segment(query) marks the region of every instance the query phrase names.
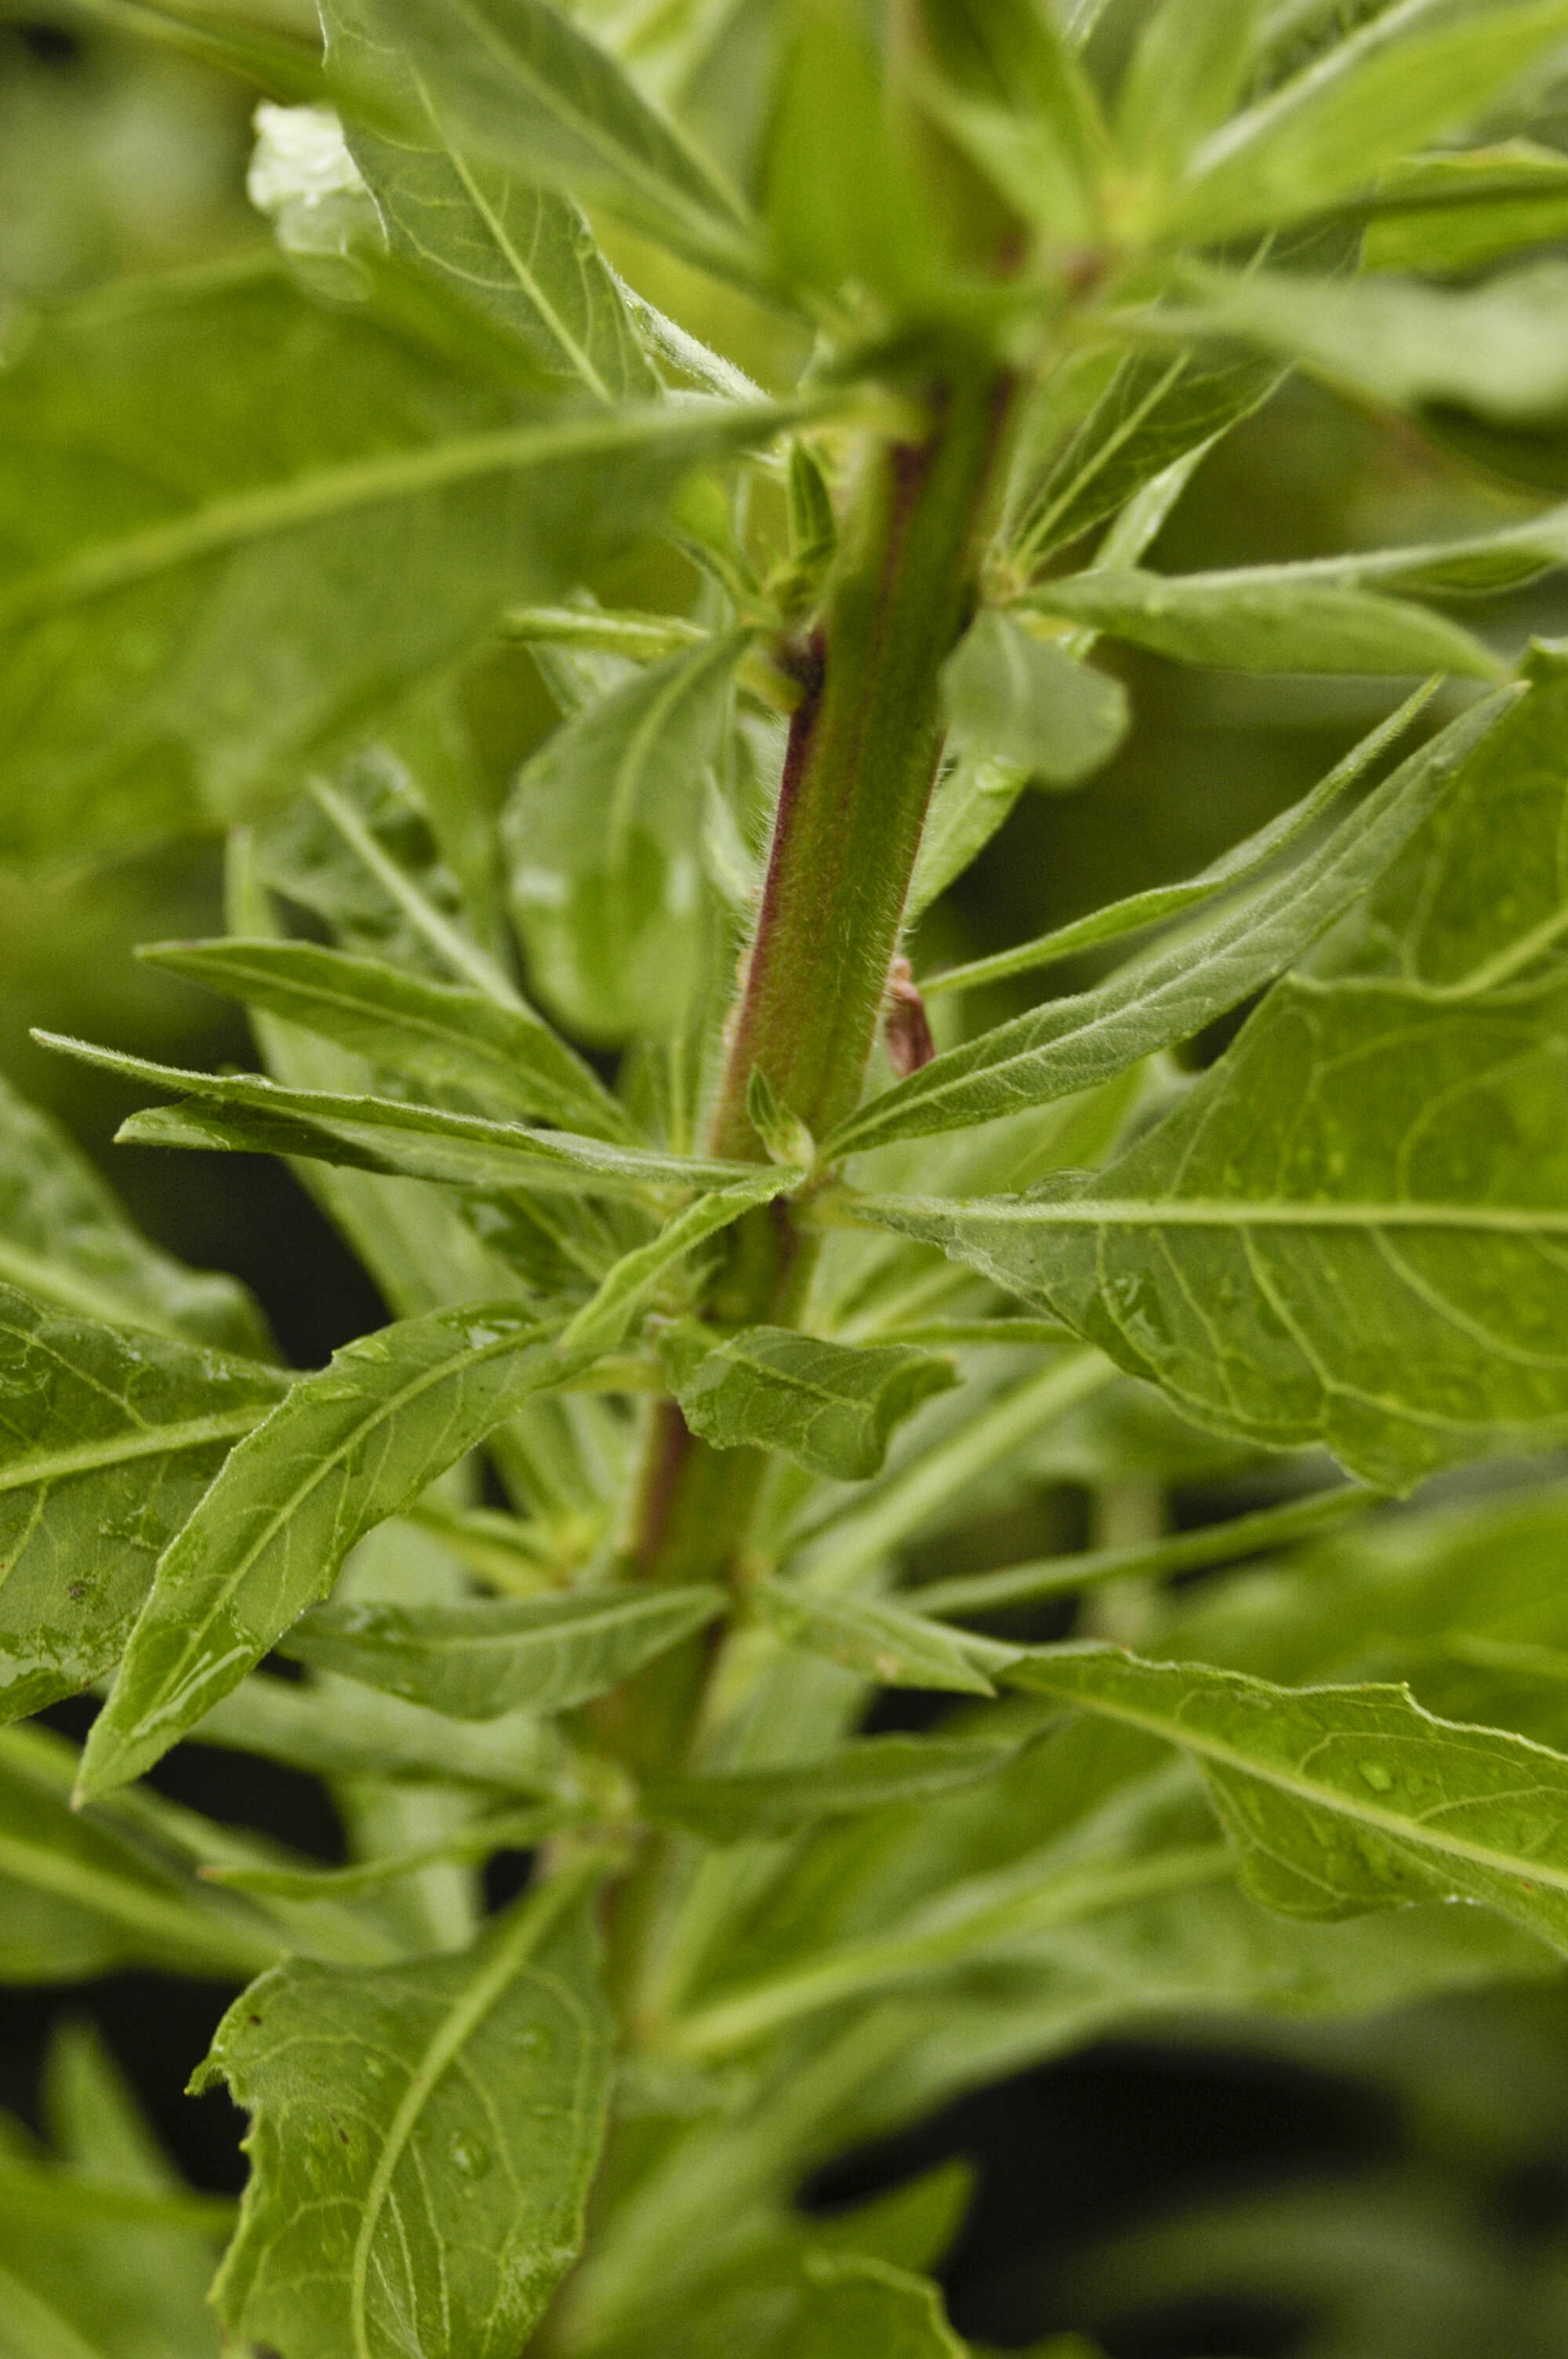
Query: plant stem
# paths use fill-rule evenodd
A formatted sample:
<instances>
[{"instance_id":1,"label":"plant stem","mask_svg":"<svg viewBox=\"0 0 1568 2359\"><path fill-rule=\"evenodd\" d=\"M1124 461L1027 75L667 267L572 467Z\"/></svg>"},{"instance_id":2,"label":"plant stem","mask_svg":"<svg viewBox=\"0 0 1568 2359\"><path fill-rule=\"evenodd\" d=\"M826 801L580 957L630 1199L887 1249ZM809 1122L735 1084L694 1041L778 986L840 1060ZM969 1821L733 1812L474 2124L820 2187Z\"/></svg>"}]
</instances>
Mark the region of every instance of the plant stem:
<instances>
[{"instance_id":1,"label":"plant stem","mask_svg":"<svg viewBox=\"0 0 1568 2359\"><path fill-rule=\"evenodd\" d=\"M920 441L873 444L864 453L823 616L790 658L806 690L793 716L762 905L730 1031L727 1061L708 1142L715 1156L761 1162L766 1151L746 1111L752 1068L764 1070L778 1098L819 1136L857 1103L876 1034L942 742L939 671L972 614L1009 404L1010 382L990 365L960 354L924 388L930 429ZM766 1462L758 1451L715 1451L691 1436L673 1403L654 1412L627 1553L641 1578L684 1581L731 1577L746 1543ZM735 1224L704 1309L719 1324L795 1324L803 1311L817 1246L782 1199ZM596 1726L598 1738L643 1774L681 1757L698 1711L711 1662L710 1641L673 1651L620 1692Z\"/></svg>"}]
</instances>

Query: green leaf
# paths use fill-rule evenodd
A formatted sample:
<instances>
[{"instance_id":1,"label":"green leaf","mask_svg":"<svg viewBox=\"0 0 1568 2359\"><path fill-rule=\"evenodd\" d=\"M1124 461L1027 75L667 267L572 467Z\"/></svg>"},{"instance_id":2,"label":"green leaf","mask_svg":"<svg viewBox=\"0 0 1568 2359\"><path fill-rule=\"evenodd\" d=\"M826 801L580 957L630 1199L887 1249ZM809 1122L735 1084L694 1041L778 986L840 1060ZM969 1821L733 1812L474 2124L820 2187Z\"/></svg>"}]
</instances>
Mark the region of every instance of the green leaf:
<instances>
[{"instance_id":1,"label":"green leaf","mask_svg":"<svg viewBox=\"0 0 1568 2359\"><path fill-rule=\"evenodd\" d=\"M1227 119L1244 89L1251 69L1263 0L1164 0L1148 18L1119 87L1114 117L1118 144L1130 169L1167 180L1173 178L1199 139Z\"/></svg>"},{"instance_id":2,"label":"green leaf","mask_svg":"<svg viewBox=\"0 0 1568 2359\"><path fill-rule=\"evenodd\" d=\"M985 1695L996 1692L989 1673L1001 1670L1013 1660L1018 1649L971 1634L953 1632L898 1606L821 1593L799 1584L763 1579L750 1592L768 1624L784 1642L820 1655L882 1685Z\"/></svg>"},{"instance_id":3,"label":"green leaf","mask_svg":"<svg viewBox=\"0 0 1568 2359\"><path fill-rule=\"evenodd\" d=\"M1242 1560L1312 1537L1369 1506L1375 1495L1348 1486L1242 1514L1216 1525L1173 1534L1145 1543L1089 1549L978 1573L920 1583L907 1594L911 1608L923 1614L962 1618L1014 1604L1074 1594L1104 1582L1163 1578Z\"/></svg>"},{"instance_id":4,"label":"green leaf","mask_svg":"<svg viewBox=\"0 0 1568 2359\"><path fill-rule=\"evenodd\" d=\"M70 1800L76 1750L46 1730L15 1728L0 1732L0 1982L57 1984L136 1965L207 1979L241 1981L273 1962L283 1945L256 1911L201 1886L175 1854L103 1809L73 1810Z\"/></svg>"},{"instance_id":5,"label":"green leaf","mask_svg":"<svg viewBox=\"0 0 1568 2359\"><path fill-rule=\"evenodd\" d=\"M1092 238L1097 228L1098 188L1108 148L1093 85L1078 68L1047 9L1029 0L924 0L921 9L936 71L920 86L923 102L967 157L1021 212L1057 242Z\"/></svg>"},{"instance_id":6,"label":"green leaf","mask_svg":"<svg viewBox=\"0 0 1568 2359\"><path fill-rule=\"evenodd\" d=\"M948 720L967 751L1014 766L1053 787L1075 786L1107 763L1125 735L1130 716L1122 683L1073 658L1064 647L1038 637L1010 616L993 609L981 613L943 669L943 688Z\"/></svg>"},{"instance_id":7,"label":"green leaf","mask_svg":"<svg viewBox=\"0 0 1568 2359\"><path fill-rule=\"evenodd\" d=\"M651 1242L622 1256L608 1272L592 1299L575 1315L561 1336L561 1350L579 1353L610 1350L621 1342L639 1305L670 1268L696 1246L756 1207L788 1196L805 1181L806 1172L770 1165L742 1180L714 1188L670 1219Z\"/></svg>"},{"instance_id":8,"label":"green leaf","mask_svg":"<svg viewBox=\"0 0 1568 2359\"><path fill-rule=\"evenodd\" d=\"M717 758L741 635L724 633L647 669L566 722L520 771L502 821L512 908L539 995L576 1032L604 1041L677 1022L706 971L703 929L697 917L701 897L700 843L704 774Z\"/></svg>"},{"instance_id":9,"label":"green leaf","mask_svg":"<svg viewBox=\"0 0 1568 2359\"><path fill-rule=\"evenodd\" d=\"M201 1870L204 1879L222 1887L282 1900L308 1901L325 1897L357 1898L437 1865L481 1864L503 1851L533 1852L552 1836L577 1823L587 1813L564 1803L545 1805L527 1810L504 1811L459 1823L437 1842L402 1852L385 1852L341 1867L311 1866L297 1868L233 1864L209 1865Z\"/></svg>"},{"instance_id":10,"label":"green leaf","mask_svg":"<svg viewBox=\"0 0 1568 2359\"><path fill-rule=\"evenodd\" d=\"M277 2347L300 2359L514 2359L577 2252L608 2105L611 2019L598 1993L586 1888L602 1869L592 1860L559 1875L497 1922L471 1951L357 1974L293 1962L265 1977L231 2008L192 2086L225 2082L253 2119L247 2144L253 2169L237 2234L213 2295L231 2334Z\"/></svg>"},{"instance_id":11,"label":"green leaf","mask_svg":"<svg viewBox=\"0 0 1568 2359\"><path fill-rule=\"evenodd\" d=\"M1558 150L1520 139L1487 148L1410 158L1384 177L1377 191L1377 208L1362 236L1362 270L1431 276L1464 275L1530 245L1559 243L1568 233L1568 162Z\"/></svg>"},{"instance_id":12,"label":"green leaf","mask_svg":"<svg viewBox=\"0 0 1568 2359\"><path fill-rule=\"evenodd\" d=\"M1530 691L1476 750L1400 858L1298 974L1278 984L1231 1049L1157 1125L1101 1173L1058 1178L1029 1196L876 1207L871 1217L946 1248L1090 1336L1122 1364L1163 1385L1206 1423L1277 1445L1321 1441L1371 1484L1402 1489L1431 1470L1491 1448L1549 1443L1568 1430L1563 1246L1568 1229L1568 1169L1560 1118L1564 992L1553 947L1568 929L1559 853L1564 795L1561 750L1568 682L1561 658L1541 655Z\"/></svg>"},{"instance_id":13,"label":"green leaf","mask_svg":"<svg viewBox=\"0 0 1568 2359\"><path fill-rule=\"evenodd\" d=\"M1513 700L1507 695L1478 704L1402 765L1328 837L1290 870L1221 908L1200 930L1124 968L1095 989L1029 1013L939 1056L853 1115L823 1146L829 1159L895 1140L968 1126L1090 1086L1159 1048L1194 1033L1280 973L1378 875L1428 814L1450 794ZM1359 767L1372 748L1371 741L1346 759Z\"/></svg>"},{"instance_id":14,"label":"green leaf","mask_svg":"<svg viewBox=\"0 0 1568 2359\"><path fill-rule=\"evenodd\" d=\"M467 1726L367 1689L341 1686L330 1690L255 1673L217 1701L189 1733L197 1743L251 1753L323 1777L343 1779L374 1778L463 1784L533 1795L548 1794L556 1782L553 1756L534 1718L524 1715Z\"/></svg>"},{"instance_id":15,"label":"green leaf","mask_svg":"<svg viewBox=\"0 0 1568 2359\"><path fill-rule=\"evenodd\" d=\"M0 851L37 858L230 817L333 744L473 649L506 603L544 594L651 521L683 473L702 457L771 430L763 411L730 404L653 404L611 417L542 414L481 368L458 364L361 308L319 310L272 265L245 264L191 277L116 287L52 316L0 380L0 497L16 522L0 565L0 732L6 745Z\"/></svg>"},{"instance_id":16,"label":"green leaf","mask_svg":"<svg viewBox=\"0 0 1568 2359\"><path fill-rule=\"evenodd\" d=\"M563 1711L605 1691L725 1610L725 1593L710 1585L678 1587L633 1585L590 1588L576 1594L527 1599L475 1600L449 1605L402 1606L372 1603L319 1606L298 1622L283 1640L283 1652L320 1670L335 1672L459 1720L489 1720L522 1708L539 1712Z\"/></svg>"},{"instance_id":17,"label":"green leaf","mask_svg":"<svg viewBox=\"0 0 1568 2359\"><path fill-rule=\"evenodd\" d=\"M792 0L769 131L765 179L768 224L779 277L831 302L871 293L895 310L915 308L936 264L936 239L931 209L871 24L830 0Z\"/></svg>"},{"instance_id":18,"label":"green leaf","mask_svg":"<svg viewBox=\"0 0 1568 2359\"><path fill-rule=\"evenodd\" d=\"M1307 365L1338 387L1396 408L1454 407L1499 422L1523 425L1557 419L1568 405L1568 263L1549 258L1460 289L1431 287L1411 280L1367 278L1343 282L1259 271L1240 277L1206 270L1190 275L1198 310L1178 313L1183 328L1237 337Z\"/></svg>"},{"instance_id":19,"label":"green leaf","mask_svg":"<svg viewBox=\"0 0 1568 2359\"><path fill-rule=\"evenodd\" d=\"M233 1456L159 1561L153 1590L134 1629L111 1701L93 1726L82 1760L82 1791L102 1793L141 1774L236 1684L309 1605L327 1594L347 1551L365 1532L408 1504L535 1390L558 1382L564 1365L546 1329L509 1304L433 1313L371 1334L340 1351L324 1370L304 1378Z\"/></svg>"},{"instance_id":20,"label":"green leaf","mask_svg":"<svg viewBox=\"0 0 1568 2359\"><path fill-rule=\"evenodd\" d=\"M1112 516L1179 459L1206 449L1225 431L1260 407L1282 380L1278 366L1250 358L1199 358L1184 352L1127 354L1085 423L1054 462L1014 525L1008 554L1012 564L1025 571Z\"/></svg>"},{"instance_id":21,"label":"green leaf","mask_svg":"<svg viewBox=\"0 0 1568 2359\"><path fill-rule=\"evenodd\" d=\"M44 2104L61 2158L46 2160L38 2149L8 2152L0 2166L0 2268L6 2351L21 2359L54 2359L85 2351L98 2359L217 2359L217 2326L203 2299L215 2258L215 2241L231 2228L235 2206L186 2190L163 2156L108 2052L88 2025L66 2023L56 2031L47 2060Z\"/></svg>"},{"instance_id":22,"label":"green leaf","mask_svg":"<svg viewBox=\"0 0 1568 2359\"><path fill-rule=\"evenodd\" d=\"M230 1277L192 1271L148 1242L132 1223L110 1189L58 1125L28 1103L0 1078L0 1280L72 1314L263 1359L274 1356L264 1317L244 1286Z\"/></svg>"},{"instance_id":23,"label":"green leaf","mask_svg":"<svg viewBox=\"0 0 1568 2359\"><path fill-rule=\"evenodd\" d=\"M151 1333L124 1332L67 1315L0 1286L0 1719L16 1719L82 1690L114 1668L150 1585L160 1553L190 1516L235 1442L257 1427L288 1389L281 1373Z\"/></svg>"},{"instance_id":24,"label":"green leaf","mask_svg":"<svg viewBox=\"0 0 1568 2359\"><path fill-rule=\"evenodd\" d=\"M1368 186L1385 165L1457 125L1475 120L1541 56L1568 36L1568 8L1563 0L1521 0L1454 11L1454 0L1401 0L1220 129L1191 158L1182 181L1154 215L1159 227L1196 242L1249 228L1278 227Z\"/></svg>"},{"instance_id":25,"label":"green leaf","mask_svg":"<svg viewBox=\"0 0 1568 2359\"><path fill-rule=\"evenodd\" d=\"M743 205L673 124L645 100L607 50L544 0L355 0L367 38L330 55L334 83L348 116L362 116L384 136L427 136L431 117L456 151L530 182L546 182L606 209L693 260L749 283L760 276L758 237Z\"/></svg>"},{"instance_id":26,"label":"green leaf","mask_svg":"<svg viewBox=\"0 0 1568 2359\"><path fill-rule=\"evenodd\" d=\"M697 1186L722 1190L757 1181L750 1166L686 1158L387 1099L287 1089L256 1075L210 1074L178 1069L39 1031L40 1042L114 1073L188 1094L190 1103L133 1115L118 1135L123 1141L294 1154L467 1187L596 1192L637 1197L648 1191ZM775 1177L773 1193L785 1186Z\"/></svg>"},{"instance_id":27,"label":"green leaf","mask_svg":"<svg viewBox=\"0 0 1568 2359\"><path fill-rule=\"evenodd\" d=\"M1233 1671L1143 1662L1112 1647L1041 1649L1009 1672L1010 1680L1161 1737L1195 1755L1240 1856L1243 1879L1255 1897L1288 1913L1331 1918L1432 1896L1476 1900L1494 1908L1560 1951L1568 1946L1568 1842L1564 1838L1568 1760L1517 1735L1448 1723L1424 1712L1401 1687L1282 1689Z\"/></svg>"},{"instance_id":28,"label":"green leaf","mask_svg":"<svg viewBox=\"0 0 1568 2359\"><path fill-rule=\"evenodd\" d=\"M778 1451L816 1473L842 1480L860 1480L880 1472L892 1431L928 1398L958 1382L952 1363L910 1346L849 1346L774 1327L748 1328L706 1354L677 1386L676 1396L688 1428L715 1448L754 1446Z\"/></svg>"},{"instance_id":29,"label":"green leaf","mask_svg":"<svg viewBox=\"0 0 1568 2359\"><path fill-rule=\"evenodd\" d=\"M395 108L398 129L390 136L354 120L346 127L349 147L374 197L395 248L524 347L538 365L610 404L657 395L659 383L640 345L618 285L578 204L560 191L532 183L485 155L467 152L461 135L449 127L418 65L387 39L383 0L332 0L323 12L329 76L350 91L373 80Z\"/></svg>"},{"instance_id":30,"label":"green leaf","mask_svg":"<svg viewBox=\"0 0 1568 2359\"><path fill-rule=\"evenodd\" d=\"M1282 853L1307 834L1362 777L1379 753L1389 750L1432 699L1434 683L1416 692L1344 763L1331 771L1301 799L1187 881L1137 893L1019 946L921 980L921 989L927 998L1039 970L1180 915L1256 876Z\"/></svg>"},{"instance_id":31,"label":"green leaf","mask_svg":"<svg viewBox=\"0 0 1568 2359\"><path fill-rule=\"evenodd\" d=\"M995 760L967 748L937 781L927 812L905 918L910 926L961 875L1010 817L1029 781L1029 772L1012 764Z\"/></svg>"},{"instance_id":32,"label":"green leaf","mask_svg":"<svg viewBox=\"0 0 1568 2359\"><path fill-rule=\"evenodd\" d=\"M498 1115L531 1117L623 1143L634 1136L628 1115L579 1057L530 1010L461 985L431 982L382 962L305 942L229 939L211 942L151 945L138 951L143 960L332 1040L379 1066L425 1085L467 1092Z\"/></svg>"},{"instance_id":33,"label":"green leaf","mask_svg":"<svg viewBox=\"0 0 1568 2359\"><path fill-rule=\"evenodd\" d=\"M640 1810L653 1820L719 1844L787 1835L823 1821L927 1798L985 1779L1006 1768L1013 1750L1005 1745L892 1735L860 1740L780 1770L742 1771L697 1777L665 1777L643 1784Z\"/></svg>"},{"instance_id":34,"label":"green leaf","mask_svg":"<svg viewBox=\"0 0 1568 2359\"><path fill-rule=\"evenodd\" d=\"M1182 662L1225 667L1244 672L1419 673L1442 671L1495 679L1503 666L1476 638L1455 624L1420 606L1333 582L1238 572L1172 578L1135 570L1097 570L1044 582L1028 595L1029 607L1082 624Z\"/></svg>"},{"instance_id":35,"label":"green leaf","mask_svg":"<svg viewBox=\"0 0 1568 2359\"><path fill-rule=\"evenodd\" d=\"M934 2284L884 2262L859 2255L808 2255L803 2264L806 2288L800 2310L783 2338L771 2346L770 2359L837 2359L852 2351L858 2359L964 2359L965 2349L946 2321L939 2290Z\"/></svg>"}]
</instances>

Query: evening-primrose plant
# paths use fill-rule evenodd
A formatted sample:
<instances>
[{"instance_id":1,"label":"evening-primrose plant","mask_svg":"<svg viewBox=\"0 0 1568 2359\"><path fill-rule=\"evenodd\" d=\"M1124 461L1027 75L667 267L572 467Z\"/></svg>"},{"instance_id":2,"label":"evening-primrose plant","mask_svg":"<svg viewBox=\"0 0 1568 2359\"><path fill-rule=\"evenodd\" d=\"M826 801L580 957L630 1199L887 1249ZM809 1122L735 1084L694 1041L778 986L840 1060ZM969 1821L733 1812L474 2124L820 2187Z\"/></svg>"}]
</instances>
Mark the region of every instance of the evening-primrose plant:
<instances>
[{"instance_id":1,"label":"evening-primrose plant","mask_svg":"<svg viewBox=\"0 0 1568 2359\"><path fill-rule=\"evenodd\" d=\"M127 1140L286 1157L367 1267L390 1316L318 1370L284 1368L244 1289L155 1251L51 1123L8 1097L0 1142L0 1967L17 1982L148 1967L236 1988L197 2088L225 2084L252 2124L239 2220L172 2180L103 2054L71 2033L51 2078L55 2154L8 2132L0 2160L0 2338L21 2354L191 2359L222 2331L225 2348L294 2359L939 2358L961 2350L932 2279L963 2211L951 2171L827 2219L796 2203L815 2166L1108 2025L1162 2012L1272 2007L1353 2013L1466 1984L1552 1975L1568 1943L1568 656L1489 605L1568 558L1568 158L1528 135L1568 50L1568 0L1400 0L1390 6L1096 0L324 0L322 34L146 10L150 30L262 85L251 190L276 238L234 264L120 285L10 330L0 380L0 838L16 862L226 827L229 933L146 955L249 1010L263 1071L192 1072L55 1039L147 1095ZM1034 786L1092 790L1131 718L1102 640L1198 668L1384 682L1375 724L1307 796L1209 865L985 959L942 966L920 925ZM1537 492L1471 537L1199 575L1147 561L1194 472L1296 366ZM173 1805L146 1777L182 1741L249 1752L325 1780L350 1844L336 1868ZM1143 1527L1025 1563L940 1562L966 1515L1084 1474ZM557 717L494 809L464 740L465 669L501 639L530 647ZM1190 1463L1250 1480L1239 1512L1166 1533L1157 1489ZM81 1751L34 1715L82 1693L105 1699ZM506 1854L533 1862L521 1897L486 1914L480 1870ZM652 604L611 603L635 550Z\"/></svg>"}]
</instances>

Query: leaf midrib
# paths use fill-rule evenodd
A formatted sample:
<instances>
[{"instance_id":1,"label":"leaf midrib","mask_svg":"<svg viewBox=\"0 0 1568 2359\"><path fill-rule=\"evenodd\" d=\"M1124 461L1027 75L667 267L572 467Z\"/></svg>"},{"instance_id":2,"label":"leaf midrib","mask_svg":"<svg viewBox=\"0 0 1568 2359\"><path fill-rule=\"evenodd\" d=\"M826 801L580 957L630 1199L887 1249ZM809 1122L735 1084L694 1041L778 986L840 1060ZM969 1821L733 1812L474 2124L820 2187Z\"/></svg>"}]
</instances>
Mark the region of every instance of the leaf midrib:
<instances>
[{"instance_id":1,"label":"leaf midrib","mask_svg":"<svg viewBox=\"0 0 1568 2359\"><path fill-rule=\"evenodd\" d=\"M1255 1199L1141 1199L1086 1198L1042 1204L1013 1198L946 1200L938 1198L866 1197L853 1200L856 1212L914 1212L923 1218L942 1218L959 1227L995 1223L1022 1227L1078 1227L1336 1228L1363 1231L1430 1228L1519 1235L1568 1234L1568 1209L1431 1203Z\"/></svg>"},{"instance_id":2,"label":"leaf midrib","mask_svg":"<svg viewBox=\"0 0 1568 2359\"><path fill-rule=\"evenodd\" d=\"M0 1495L147 1457L176 1453L218 1440L241 1439L252 1432L281 1404L276 1400L248 1410L237 1410L192 1419L69 1449L35 1452L0 1466Z\"/></svg>"}]
</instances>

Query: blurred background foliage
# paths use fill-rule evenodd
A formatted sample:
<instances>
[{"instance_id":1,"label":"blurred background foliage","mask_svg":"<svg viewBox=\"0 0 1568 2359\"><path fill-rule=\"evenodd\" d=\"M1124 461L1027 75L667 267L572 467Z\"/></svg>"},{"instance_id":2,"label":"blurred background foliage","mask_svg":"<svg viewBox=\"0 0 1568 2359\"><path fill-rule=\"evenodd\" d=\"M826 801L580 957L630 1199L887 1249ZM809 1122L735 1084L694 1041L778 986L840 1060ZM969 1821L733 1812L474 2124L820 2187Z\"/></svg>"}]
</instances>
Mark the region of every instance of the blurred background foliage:
<instances>
[{"instance_id":1,"label":"blurred background foliage","mask_svg":"<svg viewBox=\"0 0 1568 2359\"><path fill-rule=\"evenodd\" d=\"M1368 2024L1153 2026L968 2099L894 2145L835 2166L815 2192L834 2204L957 2153L978 2168L978 2201L946 2273L955 2321L979 2341L1015 2349L1081 2330L1115 2359L1541 2359L1568 2350L1568 1995L1553 1987L1464 1995ZM108 1146L129 1104L103 1077L37 1051L27 1034L37 1024L190 1066L254 1061L240 1016L132 958L135 941L221 930L220 846L186 842L26 880L0 874L0 1068L103 1161L141 1223L193 1264L233 1269L258 1289L289 1356L308 1365L382 1316L370 1285L280 1165L236 1157L176 1157ZM254 91L137 33L134 0L19 6L0 5L0 346L27 313L124 275L233 255L268 234L243 194ZM1389 702L1386 683L1246 679L1120 655L1137 724L1114 763L1077 794L1032 794L925 930L931 960L981 954L1151 883L1190 873L1302 793ZM1531 512L1531 495L1306 383L1289 384L1207 460L1152 555L1161 569L1181 571L1451 537ZM94 2014L193 2178L214 2188L238 2185L237 2119L218 2098L193 2108L178 2093L221 2010L224 1993L130 1975L73 1993L9 1995L0 2033L0 2101L33 2113L46 2030L64 2011ZM332 1855L336 1831L319 1791L288 1772L184 1749L165 1779L188 1798ZM798 363L769 319L622 237L617 257L650 295L769 381ZM496 795L554 715L525 653L499 648L463 684L481 773ZM740 0L705 83L671 94L719 149L745 150L767 8ZM948 1565L1104 1538L1118 1503L1055 1484L995 1531L951 1535ZM658 88L664 29L696 0L582 0L583 14L633 21L633 51ZM1568 585L1559 577L1489 611L1508 639L1568 634ZM643 560L598 585L615 603L662 605L668 591ZM1568 98L1544 88L1530 136L1568 147ZM1207 1511L1201 1449L1167 1509L1176 1525ZM1111 6L1099 37L1112 50L1135 10ZM1002 994L970 1003L975 1027L1011 1012ZM280 25L300 24L297 0L269 0ZM1367 10L1299 7L1303 23Z\"/></svg>"}]
</instances>

